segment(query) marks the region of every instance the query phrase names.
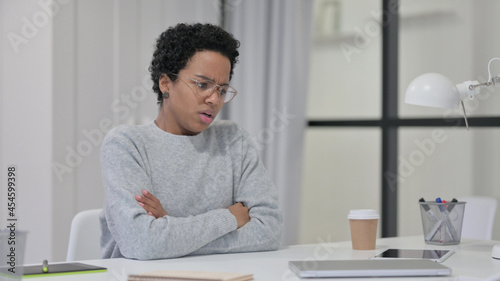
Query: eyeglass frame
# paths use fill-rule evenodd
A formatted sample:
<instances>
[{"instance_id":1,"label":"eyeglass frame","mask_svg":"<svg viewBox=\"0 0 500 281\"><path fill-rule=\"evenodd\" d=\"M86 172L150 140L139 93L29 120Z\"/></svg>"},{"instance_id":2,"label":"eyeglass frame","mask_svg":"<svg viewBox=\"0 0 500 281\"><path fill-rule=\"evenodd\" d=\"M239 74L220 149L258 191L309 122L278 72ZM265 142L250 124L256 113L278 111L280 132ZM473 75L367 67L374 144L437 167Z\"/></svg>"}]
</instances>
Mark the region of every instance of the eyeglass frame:
<instances>
[{"instance_id":1,"label":"eyeglass frame","mask_svg":"<svg viewBox=\"0 0 500 281\"><path fill-rule=\"evenodd\" d=\"M169 73L175 76L185 78L190 80L196 83L197 87L194 91L191 87L189 87L191 90L196 92L196 94L203 97L203 95L200 95L199 90L200 90L198 85L201 83L210 83L214 85L209 90L209 94L205 97L209 97L214 93L214 89L218 88L217 89L217 91L219 102L221 99L221 90L223 90L223 86L233 90L234 92L233 96L232 97L229 101L223 101L224 105L228 103L234 99L238 93L236 89L235 89L231 86L227 85L225 86L219 85L212 81L207 79L208 80L199 80L185 76L174 73Z\"/></svg>"}]
</instances>

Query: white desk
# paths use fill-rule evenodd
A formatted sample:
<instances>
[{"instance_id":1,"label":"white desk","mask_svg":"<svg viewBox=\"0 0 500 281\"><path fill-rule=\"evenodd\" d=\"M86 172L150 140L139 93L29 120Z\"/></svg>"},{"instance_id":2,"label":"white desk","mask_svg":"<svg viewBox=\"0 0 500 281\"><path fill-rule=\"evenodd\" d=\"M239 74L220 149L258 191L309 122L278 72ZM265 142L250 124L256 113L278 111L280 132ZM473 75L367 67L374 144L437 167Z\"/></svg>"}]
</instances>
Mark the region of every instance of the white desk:
<instances>
[{"instance_id":1,"label":"white desk","mask_svg":"<svg viewBox=\"0 0 500 281\"><path fill-rule=\"evenodd\" d=\"M454 277L463 276L475 277L479 280L492 275L500 273L500 260L491 259L491 250L494 244L500 244L499 241L462 240L461 244L452 246L437 246L425 244L421 236L410 237L386 238L377 240L377 249L373 251L352 251L350 241L343 242L300 245L290 246L277 251L187 257L175 259L144 261L122 259L96 260L82 261L85 263L107 267L108 271L104 273L95 273L71 275L67 276L38 278L29 280L71 281L75 280L87 280L126 281L129 274L135 274L155 270L188 270L234 272L249 273L254 274L254 280L285 281L301 280L288 269L288 261L293 260L310 260L310 261L330 259L365 259L381 252L390 247L394 248L421 249L426 248L455 249L456 253L442 263L452 269L453 277L427 278L407 278L413 280L462 280ZM353 278L345 279L334 278L336 279L306 279L310 280L347 280L351 281L358 280ZM384 280L379 278L360 279L363 280ZM399 280L406 278L390 278L385 280Z\"/></svg>"}]
</instances>

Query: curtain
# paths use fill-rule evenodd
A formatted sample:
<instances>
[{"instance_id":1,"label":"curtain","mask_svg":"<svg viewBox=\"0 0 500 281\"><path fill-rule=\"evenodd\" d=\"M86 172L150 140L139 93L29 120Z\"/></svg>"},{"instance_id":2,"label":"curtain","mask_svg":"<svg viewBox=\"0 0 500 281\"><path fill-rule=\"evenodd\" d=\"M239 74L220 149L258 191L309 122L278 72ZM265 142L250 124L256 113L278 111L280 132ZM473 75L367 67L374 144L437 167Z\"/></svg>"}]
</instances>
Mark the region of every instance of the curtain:
<instances>
[{"instance_id":1,"label":"curtain","mask_svg":"<svg viewBox=\"0 0 500 281\"><path fill-rule=\"evenodd\" d=\"M236 66L231 84L238 90L238 97L225 107L223 117L235 121L251 135L261 154L261 158L268 170L278 190L284 217L284 230L283 245L297 243L300 212L300 199L304 130L306 126L305 109L308 76L312 21L312 0L257 0L247 1L235 0L226 2L226 29L234 35L241 42L239 62Z\"/></svg>"}]
</instances>

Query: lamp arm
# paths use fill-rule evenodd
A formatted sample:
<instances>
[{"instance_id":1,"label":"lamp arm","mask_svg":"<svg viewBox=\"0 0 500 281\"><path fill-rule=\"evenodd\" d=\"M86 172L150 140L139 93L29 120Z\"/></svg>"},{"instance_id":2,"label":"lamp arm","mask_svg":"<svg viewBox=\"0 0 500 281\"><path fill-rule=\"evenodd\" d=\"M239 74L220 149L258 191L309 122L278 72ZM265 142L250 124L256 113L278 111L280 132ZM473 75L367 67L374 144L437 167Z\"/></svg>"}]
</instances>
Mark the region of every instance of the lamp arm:
<instances>
[{"instance_id":1,"label":"lamp arm","mask_svg":"<svg viewBox=\"0 0 500 281\"><path fill-rule=\"evenodd\" d=\"M475 88L479 88L491 86L495 86L498 83L500 83L500 76L495 76L497 77L492 77L490 81L474 85L473 84L469 85L469 90L474 90Z\"/></svg>"},{"instance_id":2,"label":"lamp arm","mask_svg":"<svg viewBox=\"0 0 500 281\"><path fill-rule=\"evenodd\" d=\"M467 116L463 99L464 98L468 96L470 100L474 99L474 96L480 92L480 88L491 86L495 86L496 84L500 82L500 76L496 76L491 78L489 82L480 83L477 81L466 81L462 83L456 85L460 98L460 102L462 106L467 130L469 130L468 119L467 121Z\"/></svg>"},{"instance_id":3,"label":"lamp arm","mask_svg":"<svg viewBox=\"0 0 500 281\"><path fill-rule=\"evenodd\" d=\"M492 62L496 60L500 62L500 58L493 58L489 61L488 66L489 82L480 83L475 85L469 85L469 91L475 90L476 88L480 88L485 87L494 86L498 83L500 83L500 75L492 77L491 74L491 70L490 66Z\"/></svg>"}]
</instances>

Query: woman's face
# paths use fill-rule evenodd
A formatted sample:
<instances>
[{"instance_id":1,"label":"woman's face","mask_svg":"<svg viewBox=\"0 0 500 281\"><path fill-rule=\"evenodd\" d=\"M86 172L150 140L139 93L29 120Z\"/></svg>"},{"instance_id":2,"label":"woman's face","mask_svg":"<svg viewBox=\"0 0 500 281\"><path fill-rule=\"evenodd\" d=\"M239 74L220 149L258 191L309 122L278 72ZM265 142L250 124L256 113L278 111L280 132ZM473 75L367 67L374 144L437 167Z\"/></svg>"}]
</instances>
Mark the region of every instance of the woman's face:
<instances>
[{"instance_id":1,"label":"woman's face","mask_svg":"<svg viewBox=\"0 0 500 281\"><path fill-rule=\"evenodd\" d=\"M218 52L210 51L199 51L189 60L186 66L179 73L176 81L172 82L168 76L164 75L161 77L159 82L161 92L169 92L169 97L163 100L163 104L160 110L157 121L158 126L167 132L178 135L195 135L205 130L215 118L223 106L223 100L219 100L219 96L216 89L211 95L204 97L198 94L196 82L190 79L201 81L210 81L218 85L227 85L229 81L231 67L229 59Z\"/></svg>"}]
</instances>

